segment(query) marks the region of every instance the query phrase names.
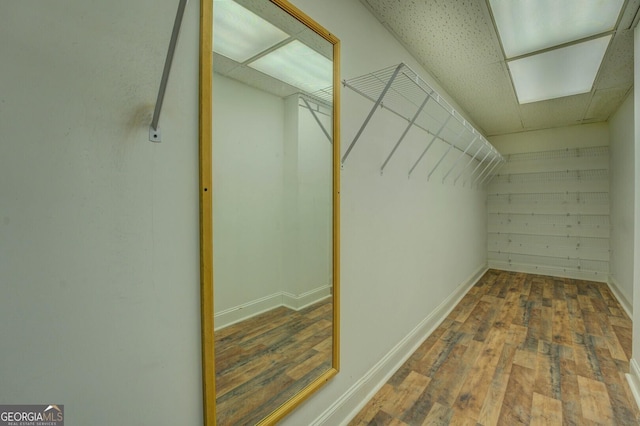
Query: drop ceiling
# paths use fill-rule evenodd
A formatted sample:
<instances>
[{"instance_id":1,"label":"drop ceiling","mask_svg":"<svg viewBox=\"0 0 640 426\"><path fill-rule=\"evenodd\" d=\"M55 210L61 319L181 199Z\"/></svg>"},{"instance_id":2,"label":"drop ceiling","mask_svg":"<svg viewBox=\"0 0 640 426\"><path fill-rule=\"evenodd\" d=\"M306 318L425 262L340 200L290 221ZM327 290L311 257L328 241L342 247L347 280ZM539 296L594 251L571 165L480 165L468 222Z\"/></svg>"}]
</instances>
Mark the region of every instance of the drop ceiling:
<instances>
[{"instance_id":1,"label":"drop ceiling","mask_svg":"<svg viewBox=\"0 0 640 426\"><path fill-rule=\"evenodd\" d=\"M606 121L617 110L633 87L633 28L636 23L640 0L626 0L602 63L590 92L548 100L519 104L505 55L497 33L487 0L360 0L433 76L466 112L479 129L487 136L579 124Z\"/></svg>"}]
</instances>

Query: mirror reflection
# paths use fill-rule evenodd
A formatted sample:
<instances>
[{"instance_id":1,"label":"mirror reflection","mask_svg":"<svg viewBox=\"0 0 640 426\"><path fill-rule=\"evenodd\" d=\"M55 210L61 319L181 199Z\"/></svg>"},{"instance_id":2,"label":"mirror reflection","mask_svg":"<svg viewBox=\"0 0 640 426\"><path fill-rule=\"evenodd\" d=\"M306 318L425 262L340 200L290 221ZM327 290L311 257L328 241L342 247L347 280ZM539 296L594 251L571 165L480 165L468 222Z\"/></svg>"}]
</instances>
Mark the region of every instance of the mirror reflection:
<instances>
[{"instance_id":1,"label":"mirror reflection","mask_svg":"<svg viewBox=\"0 0 640 426\"><path fill-rule=\"evenodd\" d=\"M256 424L332 367L333 341L333 119L332 115L333 45L274 4L265 0L215 0L213 34L213 151L214 307L217 424Z\"/></svg>"}]
</instances>

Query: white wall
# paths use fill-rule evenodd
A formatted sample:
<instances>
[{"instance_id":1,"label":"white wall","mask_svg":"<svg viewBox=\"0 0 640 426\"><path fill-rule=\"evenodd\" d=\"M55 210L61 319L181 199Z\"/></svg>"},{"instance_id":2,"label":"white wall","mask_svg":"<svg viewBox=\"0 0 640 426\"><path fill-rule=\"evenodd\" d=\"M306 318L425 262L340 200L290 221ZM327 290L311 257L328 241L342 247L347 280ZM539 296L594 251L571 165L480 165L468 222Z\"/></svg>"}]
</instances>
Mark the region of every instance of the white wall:
<instances>
[{"instance_id":1,"label":"white wall","mask_svg":"<svg viewBox=\"0 0 640 426\"><path fill-rule=\"evenodd\" d=\"M213 179L214 253L215 313L224 311L274 295L279 295L282 289L283 235L283 149L285 108L283 99L214 73L213 87Z\"/></svg>"},{"instance_id":2,"label":"white wall","mask_svg":"<svg viewBox=\"0 0 640 426\"><path fill-rule=\"evenodd\" d=\"M159 145L148 141L148 130L178 2L170 0L109 1L83 0L30 1L0 3L0 188L0 400L4 404L63 403L68 425L143 425L176 423L194 425L202 423L198 223L198 0L188 3L160 122L163 140Z\"/></svg>"},{"instance_id":3,"label":"white wall","mask_svg":"<svg viewBox=\"0 0 640 426\"><path fill-rule=\"evenodd\" d=\"M607 281L609 274L609 141L608 125L604 122L496 136L489 139L508 160L488 187L489 266L499 269L602 281Z\"/></svg>"},{"instance_id":4,"label":"white wall","mask_svg":"<svg viewBox=\"0 0 640 426\"><path fill-rule=\"evenodd\" d=\"M494 136L490 137L490 142L504 155L535 152L550 151L561 149L566 149L583 148L605 146L609 146L608 123L593 123L589 124L562 127Z\"/></svg>"},{"instance_id":5,"label":"white wall","mask_svg":"<svg viewBox=\"0 0 640 426\"><path fill-rule=\"evenodd\" d=\"M630 311L633 299L634 247L634 107L634 97L630 95L619 109L609 120L610 138L610 193L611 207L610 211L611 229L610 241L611 247L610 270L610 283L618 291L618 296Z\"/></svg>"},{"instance_id":6,"label":"white wall","mask_svg":"<svg viewBox=\"0 0 640 426\"><path fill-rule=\"evenodd\" d=\"M300 105L297 94L284 99L215 73L213 80L213 181L215 325L217 329L282 305L298 309L330 295L331 259L331 154L332 146L309 111ZM330 119L326 114L319 117L330 131Z\"/></svg>"},{"instance_id":7,"label":"white wall","mask_svg":"<svg viewBox=\"0 0 640 426\"><path fill-rule=\"evenodd\" d=\"M297 147L297 216L297 243L295 247L296 252L287 262L287 267L296 262L298 266L298 276L289 286L297 297L314 291L319 296L328 295L331 284L332 268L332 154L333 146L305 105L297 109L298 122ZM330 112L323 106L316 115L328 132L332 131ZM295 219L290 215L287 220L291 222ZM317 106L311 102L312 109Z\"/></svg>"},{"instance_id":8,"label":"white wall","mask_svg":"<svg viewBox=\"0 0 640 426\"><path fill-rule=\"evenodd\" d=\"M4 403L63 403L69 424L167 424L167 411L182 424L202 424L198 236L197 63L198 2L189 2L161 119L162 144L147 142L149 123L176 8L175 1L34 0L29 2L3 2L0 8L0 51L6 60L0 61L0 239L0 332L3 366L0 370L0 400ZM384 117L374 130L354 150L342 174L342 242L341 373L282 423L291 425L310 424L335 403L340 402L335 419L355 408L378 381L367 376L408 334L484 266L486 259L485 192L424 179L426 166L408 181L405 166L413 160L416 146L400 153L382 177L379 165L397 136L398 122ZM393 37L358 2L295 0L295 4L342 39L342 78L354 77L404 61L430 79ZM345 89L342 100L342 133L344 150L372 104Z\"/></svg>"},{"instance_id":9,"label":"white wall","mask_svg":"<svg viewBox=\"0 0 640 426\"><path fill-rule=\"evenodd\" d=\"M407 171L428 140L418 132L412 131L382 176L379 168L407 124L379 110L348 158L342 171L341 208L341 372L282 422L286 425L310 424L325 412L325 424L337 424L362 402L380 377L371 373L376 367L389 368L384 358L462 284L484 267L486 260L486 222L485 193L459 185L442 184L439 179L425 180L430 166L438 159L443 150L434 147L425 161L408 180ZM349 79L405 61L426 79L435 84L400 45L359 2L298 0L292 2L341 39L341 79ZM345 151L373 104L346 88L342 88L342 151ZM446 172L448 166L444 164L434 177Z\"/></svg>"}]
</instances>

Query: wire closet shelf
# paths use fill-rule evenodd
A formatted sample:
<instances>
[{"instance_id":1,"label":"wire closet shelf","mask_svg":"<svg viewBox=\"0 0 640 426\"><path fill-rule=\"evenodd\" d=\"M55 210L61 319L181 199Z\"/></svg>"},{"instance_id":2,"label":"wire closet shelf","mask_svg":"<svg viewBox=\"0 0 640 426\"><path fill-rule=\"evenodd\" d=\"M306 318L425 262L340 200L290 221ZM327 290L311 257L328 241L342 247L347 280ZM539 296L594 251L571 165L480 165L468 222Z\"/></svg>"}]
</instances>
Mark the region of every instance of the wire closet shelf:
<instances>
[{"instance_id":1,"label":"wire closet shelf","mask_svg":"<svg viewBox=\"0 0 640 426\"><path fill-rule=\"evenodd\" d=\"M370 111L342 157L341 162L343 166L377 109L384 109L407 121L406 127L382 164L380 170L382 174L411 128L418 128L427 134L426 146L408 172L409 177L432 147L435 141L439 141L448 145L445 151L431 167L427 176L429 180L446 157L454 151L458 152L457 156L451 160L448 170L442 169L442 184L448 177L455 183L463 176L463 183L480 186L485 185L491 180L505 160L501 154L459 113L426 82L406 64L402 63L348 80L343 80L343 85L374 103Z\"/></svg>"}]
</instances>

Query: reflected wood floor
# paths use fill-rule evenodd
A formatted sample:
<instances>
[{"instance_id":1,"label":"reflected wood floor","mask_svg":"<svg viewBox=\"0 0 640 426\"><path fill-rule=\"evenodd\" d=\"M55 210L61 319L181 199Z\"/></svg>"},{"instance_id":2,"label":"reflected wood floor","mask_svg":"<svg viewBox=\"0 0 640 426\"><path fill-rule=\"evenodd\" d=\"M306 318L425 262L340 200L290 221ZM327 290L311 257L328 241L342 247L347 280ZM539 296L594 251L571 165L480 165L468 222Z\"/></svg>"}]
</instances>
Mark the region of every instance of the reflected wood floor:
<instances>
[{"instance_id":1,"label":"reflected wood floor","mask_svg":"<svg viewBox=\"0 0 640 426\"><path fill-rule=\"evenodd\" d=\"M324 372L331 368L332 346L332 304L331 297L298 311L284 307L280 307L215 332L216 402L217 425L254 425Z\"/></svg>"},{"instance_id":2,"label":"reflected wood floor","mask_svg":"<svg viewBox=\"0 0 640 426\"><path fill-rule=\"evenodd\" d=\"M625 378L631 353L632 324L607 286L603 283L493 270L489 270L458 304L443 322L422 344L349 424L356 425L625 425L640 425L640 415Z\"/></svg>"}]
</instances>

